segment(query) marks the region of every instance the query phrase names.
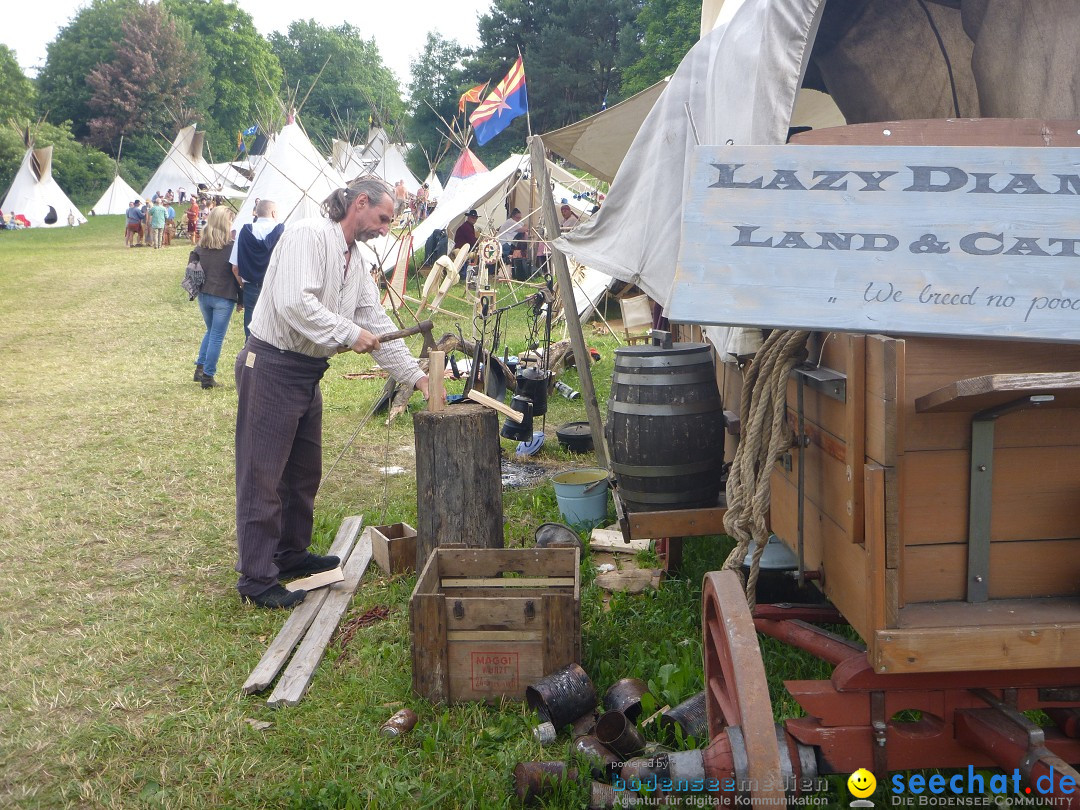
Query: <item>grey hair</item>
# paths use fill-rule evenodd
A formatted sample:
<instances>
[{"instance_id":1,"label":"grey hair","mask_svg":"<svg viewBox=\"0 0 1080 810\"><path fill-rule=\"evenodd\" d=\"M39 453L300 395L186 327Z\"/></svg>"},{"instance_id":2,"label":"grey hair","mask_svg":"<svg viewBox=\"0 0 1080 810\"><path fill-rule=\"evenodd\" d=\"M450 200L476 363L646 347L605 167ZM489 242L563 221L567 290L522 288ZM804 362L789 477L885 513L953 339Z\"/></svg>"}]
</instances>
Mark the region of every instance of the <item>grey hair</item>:
<instances>
[{"instance_id":1,"label":"grey hair","mask_svg":"<svg viewBox=\"0 0 1080 810\"><path fill-rule=\"evenodd\" d=\"M255 206L253 212L256 217L261 218L271 216L276 210L276 202L268 199L260 199Z\"/></svg>"},{"instance_id":2,"label":"grey hair","mask_svg":"<svg viewBox=\"0 0 1080 810\"><path fill-rule=\"evenodd\" d=\"M387 182L376 176L368 175L357 178L350 182L346 188L336 190L322 202L323 210L332 221L339 222L347 215L348 209L360 194L365 194L372 205L379 205L385 197L393 198L393 189Z\"/></svg>"}]
</instances>

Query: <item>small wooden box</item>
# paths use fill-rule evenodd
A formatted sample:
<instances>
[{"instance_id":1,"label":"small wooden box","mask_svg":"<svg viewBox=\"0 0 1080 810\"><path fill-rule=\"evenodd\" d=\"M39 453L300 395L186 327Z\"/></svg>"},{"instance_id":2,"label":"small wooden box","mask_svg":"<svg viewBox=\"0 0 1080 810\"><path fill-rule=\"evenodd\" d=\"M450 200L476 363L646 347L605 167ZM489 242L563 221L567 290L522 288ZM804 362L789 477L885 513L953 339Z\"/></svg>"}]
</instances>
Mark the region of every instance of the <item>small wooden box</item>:
<instances>
[{"instance_id":1,"label":"small wooden box","mask_svg":"<svg viewBox=\"0 0 1080 810\"><path fill-rule=\"evenodd\" d=\"M396 523L391 525L373 527L371 531L372 557L376 564L387 574L396 574L415 570L417 531L406 523Z\"/></svg>"},{"instance_id":2,"label":"small wooden box","mask_svg":"<svg viewBox=\"0 0 1080 810\"><path fill-rule=\"evenodd\" d=\"M420 575L410 601L410 618L414 692L434 702L497 701L502 697L523 700L526 687L548 673L581 660L579 550L571 548L527 549L437 549L432 553Z\"/></svg>"}]
</instances>

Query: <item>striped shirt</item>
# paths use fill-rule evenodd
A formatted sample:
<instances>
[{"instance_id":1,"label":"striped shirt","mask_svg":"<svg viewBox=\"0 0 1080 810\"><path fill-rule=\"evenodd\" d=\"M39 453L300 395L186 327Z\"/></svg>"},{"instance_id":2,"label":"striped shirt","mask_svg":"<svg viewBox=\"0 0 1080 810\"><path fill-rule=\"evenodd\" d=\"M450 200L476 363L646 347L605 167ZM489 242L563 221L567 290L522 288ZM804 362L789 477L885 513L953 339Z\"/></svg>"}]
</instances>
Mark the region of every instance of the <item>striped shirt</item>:
<instances>
[{"instance_id":1,"label":"striped shirt","mask_svg":"<svg viewBox=\"0 0 1080 810\"><path fill-rule=\"evenodd\" d=\"M355 250L351 252L340 225L326 218L313 218L290 224L274 249L249 329L255 337L280 349L315 357L329 357L352 346L360 336L361 327L377 335L397 329L381 305L378 288L364 267ZM413 386L424 374L402 340L393 340L371 354L399 382Z\"/></svg>"}]
</instances>

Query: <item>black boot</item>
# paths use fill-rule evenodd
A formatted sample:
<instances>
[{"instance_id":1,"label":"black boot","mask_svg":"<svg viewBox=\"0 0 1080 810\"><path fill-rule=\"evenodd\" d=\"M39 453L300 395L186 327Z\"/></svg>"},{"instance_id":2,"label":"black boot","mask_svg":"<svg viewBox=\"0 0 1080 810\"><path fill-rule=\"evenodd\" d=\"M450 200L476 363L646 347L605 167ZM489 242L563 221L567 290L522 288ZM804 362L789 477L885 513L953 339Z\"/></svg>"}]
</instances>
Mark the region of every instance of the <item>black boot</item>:
<instances>
[{"instance_id":1,"label":"black boot","mask_svg":"<svg viewBox=\"0 0 1080 810\"><path fill-rule=\"evenodd\" d=\"M204 373L201 378L201 385L203 389L209 389L217 387L221 387L221 384L217 382L213 376L207 375Z\"/></svg>"},{"instance_id":2,"label":"black boot","mask_svg":"<svg viewBox=\"0 0 1080 810\"><path fill-rule=\"evenodd\" d=\"M202 364L196 364L193 379L193 381L201 383L204 377L203 366Z\"/></svg>"}]
</instances>

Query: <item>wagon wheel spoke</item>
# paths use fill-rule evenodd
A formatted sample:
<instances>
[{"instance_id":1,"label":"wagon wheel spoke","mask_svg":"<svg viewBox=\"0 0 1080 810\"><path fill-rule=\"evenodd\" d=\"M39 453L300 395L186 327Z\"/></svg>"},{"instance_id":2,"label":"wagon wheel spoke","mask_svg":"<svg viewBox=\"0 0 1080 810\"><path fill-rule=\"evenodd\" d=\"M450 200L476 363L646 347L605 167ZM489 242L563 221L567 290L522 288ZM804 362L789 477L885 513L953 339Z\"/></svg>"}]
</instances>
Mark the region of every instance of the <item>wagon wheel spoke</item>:
<instances>
[{"instance_id":1,"label":"wagon wheel spoke","mask_svg":"<svg viewBox=\"0 0 1080 810\"><path fill-rule=\"evenodd\" d=\"M703 610L704 662L707 712L710 737L714 739L729 726L739 726L745 745L750 792L753 797L783 796L783 773L767 682L756 631L741 582L736 572L728 570L706 574L704 585Z\"/></svg>"}]
</instances>

